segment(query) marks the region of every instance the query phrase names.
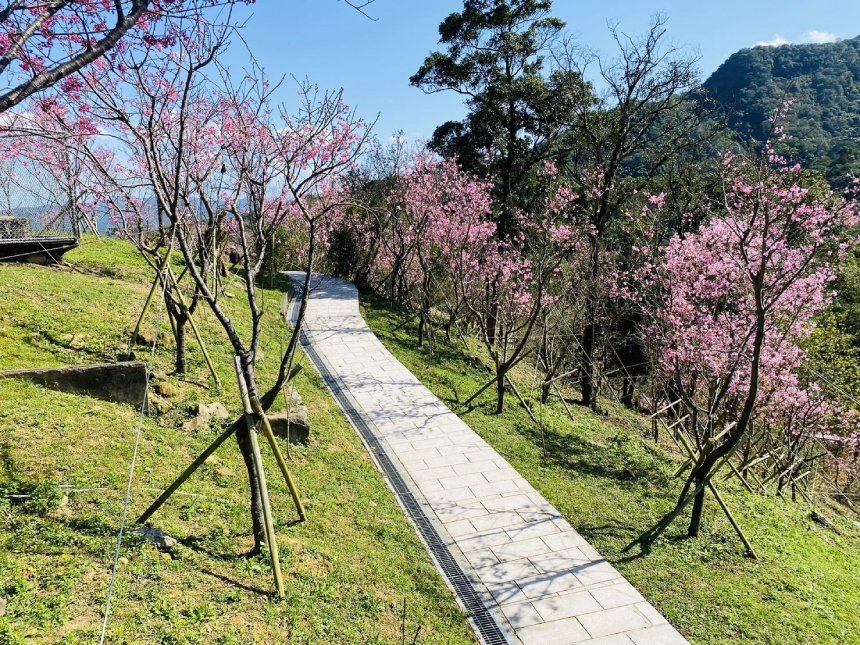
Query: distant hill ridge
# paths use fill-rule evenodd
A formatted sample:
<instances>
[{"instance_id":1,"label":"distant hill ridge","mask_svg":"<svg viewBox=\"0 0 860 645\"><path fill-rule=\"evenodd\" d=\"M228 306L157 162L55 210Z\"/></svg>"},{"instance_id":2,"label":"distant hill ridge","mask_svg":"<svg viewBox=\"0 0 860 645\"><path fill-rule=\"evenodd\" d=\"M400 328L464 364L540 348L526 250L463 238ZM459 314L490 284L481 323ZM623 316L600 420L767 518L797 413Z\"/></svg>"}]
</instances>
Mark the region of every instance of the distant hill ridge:
<instances>
[{"instance_id":1,"label":"distant hill ridge","mask_svg":"<svg viewBox=\"0 0 860 645\"><path fill-rule=\"evenodd\" d=\"M854 38L825 44L761 46L740 50L731 56L704 82L703 87L725 117L730 127L743 139L764 140L770 128L769 116L787 98L794 102L785 128L791 138L787 143L790 153L800 161L822 172L834 183L843 183L847 173L860 174L860 36Z\"/></svg>"}]
</instances>

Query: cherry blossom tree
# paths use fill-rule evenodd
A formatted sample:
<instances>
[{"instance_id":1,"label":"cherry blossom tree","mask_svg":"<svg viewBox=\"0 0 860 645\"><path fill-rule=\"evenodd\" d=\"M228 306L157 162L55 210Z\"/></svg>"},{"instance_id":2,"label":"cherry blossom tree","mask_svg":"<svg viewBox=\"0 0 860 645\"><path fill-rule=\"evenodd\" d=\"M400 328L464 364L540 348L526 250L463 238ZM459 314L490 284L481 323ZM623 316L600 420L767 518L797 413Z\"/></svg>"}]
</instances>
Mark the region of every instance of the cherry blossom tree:
<instances>
[{"instance_id":1,"label":"cherry blossom tree","mask_svg":"<svg viewBox=\"0 0 860 645\"><path fill-rule=\"evenodd\" d=\"M115 49L164 47L172 43L179 32L191 28L203 18L215 17L204 12L207 8L231 4L237 0L10 0L0 12L0 77L2 81L0 92L0 113L5 112L34 94L63 80L63 91L76 89L79 85L76 73L109 54ZM252 4L255 0L241 0Z\"/></svg>"},{"instance_id":2,"label":"cherry blossom tree","mask_svg":"<svg viewBox=\"0 0 860 645\"><path fill-rule=\"evenodd\" d=\"M643 255L642 268L635 271L636 299L649 302L645 332L657 343L659 375L674 397L679 397L694 421L692 428L703 454L692 470L674 510L647 537L653 540L692 500L694 504L688 534L698 535L706 484L749 434L753 421L778 425L791 434L801 419L807 433L826 427L829 407L821 402L816 387L801 378L805 354L801 344L814 326L814 317L829 304L834 260L849 247L845 232L858 222L857 202L850 196L845 199L831 193L819 195L804 187L802 169L777 155L769 143L760 158L749 159L726 153L723 159L725 189L722 203L711 208L710 220L692 233L675 236L664 249L646 236L639 250ZM663 205L660 196L643 210L643 216Z\"/></svg>"},{"instance_id":3,"label":"cherry blossom tree","mask_svg":"<svg viewBox=\"0 0 860 645\"><path fill-rule=\"evenodd\" d=\"M475 270L455 276L469 313L477 325L480 337L494 364L496 392L496 413L503 412L508 372L527 355L533 331L545 313L558 302L563 286L563 267L570 258L582 253L586 228L580 218L577 195L569 185L562 181L557 168L548 162L539 178L541 195L532 211L518 211L516 215L517 233L504 240L479 240L474 248L465 247L459 263Z\"/></svg>"},{"instance_id":4,"label":"cherry blossom tree","mask_svg":"<svg viewBox=\"0 0 860 645\"><path fill-rule=\"evenodd\" d=\"M95 133L91 120L65 120L55 118L55 110L37 109L31 111L7 114L4 135L0 139L0 157L9 164L8 180L15 188L16 192L26 194L45 209L45 228L63 228L67 221L76 239L86 230L99 237L96 206L98 197L89 189L94 179L89 173L89 167L84 161L83 149L92 144Z\"/></svg>"},{"instance_id":5,"label":"cherry blossom tree","mask_svg":"<svg viewBox=\"0 0 860 645\"><path fill-rule=\"evenodd\" d=\"M463 257L455 255L471 242L480 242L474 237L481 232L490 232L493 227L479 224L488 220L492 207L489 184L479 181L460 170L455 159L438 161L426 152L417 156L396 190L396 200L401 203L406 222L407 262L412 265L419 320L418 331L418 345L423 345L426 334L431 346L433 342L432 312L439 303L439 294L449 283L449 273L461 272L466 269L456 264ZM452 296L456 299L457 290L453 288Z\"/></svg>"},{"instance_id":6,"label":"cherry blossom tree","mask_svg":"<svg viewBox=\"0 0 860 645\"><path fill-rule=\"evenodd\" d=\"M90 122L99 136L85 141L85 158L98 181L91 188L101 195L103 207L111 211L124 235L137 243L158 276L163 274L167 255L173 247L180 251L196 302L206 305L220 323L238 357L254 410L251 424L243 417L232 424L248 470L255 549L267 541L263 515L264 496L254 458L250 433L288 380L297 346L315 253L324 218L341 204L340 176L356 164L369 129L342 100L340 93L322 93L309 83L300 86L301 104L292 114L272 102L272 89L255 68L239 84L233 84L225 70L217 75L217 58L226 45L231 25L202 22L151 52L127 48L80 73L80 88L65 94L63 103L50 97L39 100L39 107L64 124ZM273 384L263 392L255 371L262 331L263 315L256 283L277 231L294 220L304 222L309 232L303 307ZM216 281L209 278L217 262L217 235L221 229L232 229L239 247L251 329L247 336L239 331L220 298ZM109 142L110 156L98 148L98 141ZM213 195L212 185L220 185L221 192Z\"/></svg>"}]
</instances>

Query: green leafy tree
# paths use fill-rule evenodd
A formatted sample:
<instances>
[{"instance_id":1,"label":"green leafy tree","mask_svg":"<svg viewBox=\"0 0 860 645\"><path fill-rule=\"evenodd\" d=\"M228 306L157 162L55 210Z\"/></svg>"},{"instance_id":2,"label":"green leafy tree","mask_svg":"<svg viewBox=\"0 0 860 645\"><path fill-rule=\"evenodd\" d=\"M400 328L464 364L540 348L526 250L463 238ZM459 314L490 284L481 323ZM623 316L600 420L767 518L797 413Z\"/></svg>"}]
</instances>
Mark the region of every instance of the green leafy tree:
<instances>
[{"instance_id":1,"label":"green leafy tree","mask_svg":"<svg viewBox=\"0 0 860 645\"><path fill-rule=\"evenodd\" d=\"M491 176L495 181L496 217L500 236L504 238L513 232L513 215L516 209L527 205L530 181L537 166L558 152L553 147L578 105L591 102L591 89L578 72L558 69L547 72L546 57L565 25L563 21L550 15L552 0L466 0L462 11L450 14L439 26L440 41L447 51L432 53L410 80L411 84L429 93L452 91L465 97L469 112L463 121L449 121L436 128L430 146L446 156L456 156L467 170Z\"/></svg>"}]
</instances>

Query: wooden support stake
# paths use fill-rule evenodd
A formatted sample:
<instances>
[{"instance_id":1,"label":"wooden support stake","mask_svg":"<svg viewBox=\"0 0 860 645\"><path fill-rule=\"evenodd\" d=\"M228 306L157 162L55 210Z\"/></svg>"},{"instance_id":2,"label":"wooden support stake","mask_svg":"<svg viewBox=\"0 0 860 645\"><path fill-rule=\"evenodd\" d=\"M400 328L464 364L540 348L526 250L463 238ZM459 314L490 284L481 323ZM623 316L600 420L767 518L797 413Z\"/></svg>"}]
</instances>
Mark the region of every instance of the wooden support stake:
<instances>
[{"instance_id":1,"label":"wooden support stake","mask_svg":"<svg viewBox=\"0 0 860 645\"><path fill-rule=\"evenodd\" d=\"M735 519L729 509L711 480L708 480L707 485L714 497L725 514L747 550L747 555L757 560L757 555L740 526ZM691 460L696 459L695 451L684 436L679 431L678 437L689 456Z\"/></svg>"},{"instance_id":2,"label":"wooden support stake","mask_svg":"<svg viewBox=\"0 0 860 645\"><path fill-rule=\"evenodd\" d=\"M167 271L178 300L181 306L200 348L202 352L206 363L215 381L216 387L221 388L222 384L215 369L208 352L192 316L185 302L178 284L169 266Z\"/></svg>"},{"instance_id":3,"label":"wooden support stake","mask_svg":"<svg viewBox=\"0 0 860 645\"><path fill-rule=\"evenodd\" d=\"M708 483L708 487L716 500L725 514L747 550L747 555L754 559L758 559L756 554L750 542L749 542L740 526L735 519L716 488L710 480Z\"/></svg>"},{"instance_id":4,"label":"wooden support stake","mask_svg":"<svg viewBox=\"0 0 860 645\"><path fill-rule=\"evenodd\" d=\"M482 394L497 381L497 376L495 376L483 386L465 401L461 404L461 407L466 407ZM516 365L531 354L532 350L529 350L520 355L508 368L508 372Z\"/></svg>"},{"instance_id":5,"label":"wooden support stake","mask_svg":"<svg viewBox=\"0 0 860 645\"><path fill-rule=\"evenodd\" d=\"M667 404L650 415L647 419L649 420L656 417L663 412L674 406L678 405L681 401L680 399L673 402Z\"/></svg>"},{"instance_id":6,"label":"wooden support stake","mask_svg":"<svg viewBox=\"0 0 860 645\"><path fill-rule=\"evenodd\" d=\"M153 298L157 286L163 278L163 271L169 260L172 250L172 245L168 249L157 272L149 293L146 299L142 310L135 327L129 343L128 352L130 354L139 334L142 323Z\"/></svg>"},{"instance_id":7,"label":"wooden support stake","mask_svg":"<svg viewBox=\"0 0 860 645\"><path fill-rule=\"evenodd\" d=\"M732 471L729 475L724 478L724 481L728 480L731 476L736 476L744 487L749 491L747 492L753 493L754 491L752 487L748 482L743 475L731 461L727 462L727 464Z\"/></svg>"},{"instance_id":8,"label":"wooden support stake","mask_svg":"<svg viewBox=\"0 0 860 645\"><path fill-rule=\"evenodd\" d=\"M557 381L564 376L569 376L572 372L578 370L573 370L573 371L561 376L551 379L549 383L555 393L561 401L571 420L575 422L576 420L568 404L563 395L557 386L556 380ZM540 356L538 356L538 360L545 366L546 364Z\"/></svg>"},{"instance_id":9,"label":"wooden support stake","mask_svg":"<svg viewBox=\"0 0 860 645\"><path fill-rule=\"evenodd\" d=\"M306 517L305 510L301 501L298 490L291 476L286 463L278 445L269 421L258 399L255 398L250 400L254 413L260 417L265 435L274 454L279 467L283 475L295 505L301 521L305 521Z\"/></svg>"},{"instance_id":10,"label":"wooden support stake","mask_svg":"<svg viewBox=\"0 0 860 645\"><path fill-rule=\"evenodd\" d=\"M270 502L254 419L253 412L245 380L242 373L240 356L236 356L234 362L240 394L242 399L245 411L245 419L247 424L252 448L252 453L257 473L257 481L259 485L267 540L270 552L275 583L279 597L284 598L284 585L280 565L278 548Z\"/></svg>"},{"instance_id":11,"label":"wooden support stake","mask_svg":"<svg viewBox=\"0 0 860 645\"><path fill-rule=\"evenodd\" d=\"M556 394L560 399L571 420L575 422L576 420L567 402L562 394L558 389L555 383L553 383L552 387Z\"/></svg>"},{"instance_id":12,"label":"wooden support stake","mask_svg":"<svg viewBox=\"0 0 860 645\"><path fill-rule=\"evenodd\" d=\"M692 459L686 459L678 468L673 474L672 478L679 477L684 470L693 463Z\"/></svg>"},{"instance_id":13,"label":"wooden support stake","mask_svg":"<svg viewBox=\"0 0 860 645\"><path fill-rule=\"evenodd\" d=\"M138 524L145 523L167 500L205 461L208 457L216 451L218 447L236 431L239 423L243 423L244 419L232 424L219 435L176 479L150 506L137 520Z\"/></svg>"},{"instance_id":14,"label":"wooden support stake","mask_svg":"<svg viewBox=\"0 0 860 645\"><path fill-rule=\"evenodd\" d=\"M511 387L515 395L526 410L530 417L533 422L537 424L538 422L533 412L520 393L517 387L506 373L504 377L505 379Z\"/></svg>"},{"instance_id":15,"label":"wooden support stake","mask_svg":"<svg viewBox=\"0 0 860 645\"><path fill-rule=\"evenodd\" d=\"M198 456L150 506L137 520L138 524L145 523L172 495L205 461L213 453L233 434L237 431L241 424L246 422L242 416L227 428ZM301 369L301 365L296 365L290 372L288 380L292 379Z\"/></svg>"}]
</instances>

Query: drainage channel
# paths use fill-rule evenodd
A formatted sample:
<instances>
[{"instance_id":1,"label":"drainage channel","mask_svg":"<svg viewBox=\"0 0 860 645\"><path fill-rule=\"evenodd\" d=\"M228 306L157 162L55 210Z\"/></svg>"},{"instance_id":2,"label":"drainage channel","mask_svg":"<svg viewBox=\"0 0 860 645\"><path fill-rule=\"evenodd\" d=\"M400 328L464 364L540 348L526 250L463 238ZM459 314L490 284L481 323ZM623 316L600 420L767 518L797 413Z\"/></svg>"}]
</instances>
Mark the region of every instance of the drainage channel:
<instances>
[{"instance_id":1,"label":"drainage channel","mask_svg":"<svg viewBox=\"0 0 860 645\"><path fill-rule=\"evenodd\" d=\"M417 528L425 543L468 613L482 641L487 645L505 645L509 643L498 624L431 522L374 433L353 403L339 378L332 373L326 362L315 349L306 333L302 331L300 340L304 352L314 364L329 389L375 458L398 498ZM294 306L300 299L294 298Z\"/></svg>"}]
</instances>

